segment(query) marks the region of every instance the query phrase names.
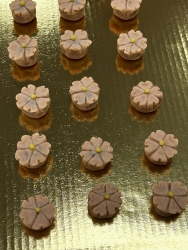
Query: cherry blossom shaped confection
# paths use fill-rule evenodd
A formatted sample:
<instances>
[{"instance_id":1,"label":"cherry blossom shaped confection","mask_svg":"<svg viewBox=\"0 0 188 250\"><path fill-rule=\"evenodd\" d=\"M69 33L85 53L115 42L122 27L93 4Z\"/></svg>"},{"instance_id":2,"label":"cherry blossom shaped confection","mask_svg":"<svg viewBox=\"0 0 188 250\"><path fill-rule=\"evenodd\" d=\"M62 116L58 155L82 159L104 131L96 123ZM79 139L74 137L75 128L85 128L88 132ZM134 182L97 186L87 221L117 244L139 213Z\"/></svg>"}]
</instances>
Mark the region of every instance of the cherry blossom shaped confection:
<instances>
[{"instance_id":1,"label":"cherry blossom shaped confection","mask_svg":"<svg viewBox=\"0 0 188 250\"><path fill-rule=\"evenodd\" d=\"M55 207L49 200L46 196L38 195L34 196L36 197L31 197L27 200L22 201L20 216L19 214L21 220L22 220L23 225L30 229L35 230L41 230L47 228L51 226L55 217Z\"/></svg>"},{"instance_id":2,"label":"cherry blossom shaped confection","mask_svg":"<svg viewBox=\"0 0 188 250\"><path fill-rule=\"evenodd\" d=\"M140 58L144 53L146 48L147 48L147 39L143 37L143 34L139 31L130 30L128 33L121 33L117 41L117 48L118 52L124 59L129 60L136 60Z\"/></svg>"},{"instance_id":3,"label":"cherry blossom shaped confection","mask_svg":"<svg viewBox=\"0 0 188 250\"><path fill-rule=\"evenodd\" d=\"M15 154L15 159L18 160L21 165L26 167L29 168L38 168L42 166L46 161L50 150L51 144L47 142L46 137L45 135L40 135L36 133L31 136L27 135L22 136L20 141L17 144L17 150Z\"/></svg>"},{"instance_id":4,"label":"cherry blossom shaped confection","mask_svg":"<svg viewBox=\"0 0 188 250\"><path fill-rule=\"evenodd\" d=\"M109 142L104 141L99 137L97 138L93 137L89 140L91 141L85 141L81 148L82 148L82 152L81 150L80 155L82 159L83 165L88 169L92 171L97 171L102 169L112 160L113 156L113 148L111 147Z\"/></svg>"},{"instance_id":5,"label":"cherry blossom shaped confection","mask_svg":"<svg viewBox=\"0 0 188 250\"><path fill-rule=\"evenodd\" d=\"M113 11L114 15L115 15L121 19L126 20L132 19L133 18L137 15L139 11L140 5L142 2L142 0L111 0L111 6L113 9Z\"/></svg>"},{"instance_id":6,"label":"cherry blossom shaped confection","mask_svg":"<svg viewBox=\"0 0 188 250\"><path fill-rule=\"evenodd\" d=\"M87 32L79 29L74 32L69 30L66 30L64 34L64 35L61 36L60 48L61 48L63 54L65 54L68 58L75 59L79 59L85 56L87 52L88 47L91 45L92 41L91 42L88 38Z\"/></svg>"},{"instance_id":7,"label":"cherry blossom shaped confection","mask_svg":"<svg viewBox=\"0 0 188 250\"><path fill-rule=\"evenodd\" d=\"M177 154L177 150L176 149L178 145L178 139L175 139L173 134L166 134L164 131L160 130L155 131L157 132L152 132L148 138L146 139L144 144L145 146L145 153L147 158L153 163L159 165L166 165L173 157L173 156Z\"/></svg>"},{"instance_id":8,"label":"cherry blossom shaped confection","mask_svg":"<svg viewBox=\"0 0 188 250\"><path fill-rule=\"evenodd\" d=\"M153 83L149 81L145 81L147 82L141 82L136 86L134 86L130 95L130 100L133 107L137 110L144 113L149 113L155 111L160 105L162 101L163 97L163 93L161 92L159 87L153 85Z\"/></svg>"},{"instance_id":9,"label":"cherry blossom shaped confection","mask_svg":"<svg viewBox=\"0 0 188 250\"><path fill-rule=\"evenodd\" d=\"M58 0L59 4L59 8L61 16L65 19L72 21L75 21L80 19L84 16L84 12L85 8L86 0Z\"/></svg>"},{"instance_id":10,"label":"cherry blossom shaped confection","mask_svg":"<svg viewBox=\"0 0 188 250\"><path fill-rule=\"evenodd\" d=\"M181 213L184 210L188 203L187 191L187 187L183 186L181 182L176 181L168 183L169 182L163 181L159 181L159 183L153 185L153 205L156 212L158 215L166 217L172 215Z\"/></svg>"},{"instance_id":11,"label":"cherry blossom shaped confection","mask_svg":"<svg viewBox=\"0 0 188 250\"><path fill-rule=\"evenodd\" d=\"M85 77L78 81L74 81L71 86L69 92L71 96L72 100L72 101L76 107L83 111L91 110L91 109L95 108L98 103L98 101L99 93L100 89L97 83L95 83L92 77Z\"/></svg>"},{"instance_id":12,"label":"cherry blossom shaped confection","mask_svg":"<svg viewBox=\"0 0 188 250\"><path fill-rule=\"evenodd\" d=\"M88 209L92 216L98 218L103 218L101 219L109 218L113 217L119 210L119 206L120 207L122 203L122 199L120 198L121 194L122 193L118 192L118 188L109 183L105 184L99 184L95 187L93 187L88 196Z\"/></svg>"},{"instance_id":13,"label":"cherry blossom shaped confection","mask_svg":"<svg viewBox=\"0 0 188 250\"><path fill-rule=\"evenodd\" d=\"M38 58L38 44L36 39L33 39L26 35L25 36L21 35L17 38L17 40L10 43L8 48L9 56L12 60L13 60L19 65L23 67L28 67L33 65L37 62Z\"/></svg>"},{"instance_id":14,"label":"cherry blossom shaped confection","mask_svg":"<svg viewBox=\"0 0 188 250\"><path fill-rule=\"evenodd\" d=\"M14 19L16 22L24 24L24 23L28 23L33 20L36 16L36 2L35 2L31 0L14 0L16 1L12 1L9 5L12 12L12 15Z\"/></svg>"},{"instance_id":15,"label":"cherry blossom shaped confection","mask_svg":"<svg viewBox=\"0 0 188 250\"><path fill-rule=\"evenodd\" d=\"M16 104L19 109L27 116L31 118L39 118L45 115L49 109L51 100L49 94L49 89L44 86L37 87L31 84L26 87L24 87L21 89L21 93L20 93L16 95L16 99L17 103Z\"/></svg>"}]
</instances>

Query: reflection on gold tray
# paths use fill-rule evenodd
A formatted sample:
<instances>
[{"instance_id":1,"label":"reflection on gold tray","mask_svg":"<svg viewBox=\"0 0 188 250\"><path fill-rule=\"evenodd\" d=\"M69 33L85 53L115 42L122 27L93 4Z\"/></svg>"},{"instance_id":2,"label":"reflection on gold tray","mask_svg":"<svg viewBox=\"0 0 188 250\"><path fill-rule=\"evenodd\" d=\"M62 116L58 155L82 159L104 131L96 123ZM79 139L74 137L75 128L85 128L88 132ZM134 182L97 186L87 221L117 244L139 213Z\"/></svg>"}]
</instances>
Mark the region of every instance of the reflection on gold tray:
<instances>
[{"instance_id":1,"label":"reflection on gold tray","mask_svg":"<svg viewBox=\"0 0 188 250\"><path fill-rule=\"evenodd\" d=\"M14 21L14 32L17 36L22 35L26 35L31 36L37 34L38 30L37 25L37 20L36 18L30 22L26 24L21 24Z\"/></svg>"},{"instance_id":2,"label":"reflection on gold tray","mask_svg":"<svg viewBox=\"0 0 188 250\"><path fill-rule=\"evenodd\" d=\"M144 153L141 158L140 160L141 168L148 171L150 174L156 177L163 177L165 175L169 174L172 169L172 164L171 160L167 165L162 166L164 165L158 165L154 164L148 160L145 154L146 153Z\"/></svg>"},{"instance_id":3,"label":"reflection on gold tray","mask_svg":"<svg viewBox=\"0 0 188 250\"><path fill-rule=\"evenodd\" d=\"M118 53L116 58L116 62L117 70L120 71L125 74L128 73L131 75L137 73L142 70L144 69L144 61L143 56L137 60L132 60L134 61L128 60L126 60L119 55L119 53Z\"/></svg>"},{"instance_id":4,"label":"reflection on gold tray","mask_svg":"<svg viewBox=\"0 0 188 250\"><path fill-rule=\"evenodd\" d=\"M88 53L87 55L80 59L71 59L67 57L63 54L61 56L61 63L64 69L65 70L69 70L72 75L81 73L83 70L87 70L88 69L91 64L92 66L92 62L89 58Z\"/></svg>"},{"instance_id":5,"label":"reflection on gold tray","mask_svg":"<svg viewBox=\"0 0 188 250\"><path fill-rule=\"evenodd\" d=\"M21 126L25 126L28 131L31 131L36 132L42 130L48 130L50 128L52 121L52 113L50 108L48 111L43 117L36 119L31 118L27 116L22 112L21 113L19 117L19 122Z\"/></svg>"},{"instance_id":6,"label":"reflection on gold tray","mask_svg":"<svg viewBox=\"0 0 188 250\"><path fill-rule=\"evenodd\" d=\"M160 106L157 110L150 113L144 113L137 111L131 104L128 111L128 112L131 116L131 119L134 120L139 121L137 122L142 122L149 123L155 121L156 118L160 111Z\"/></svg>"},{"instance_id":7,"label":"reflection on gold tray","mask_svg":"<svg viewBox=\"0 0 188 250\"><path fill-rule=\"evenodd\" d=\"M109 21L109 26L111 31L112 31L116 34L118 35L122 33L126 33L131 30L134 29L132 30L136 30L138 29L139 19L138 21L138 16L134 17L133 19L129 20L126 21L119 18L113 14Z\"/></svg>"},{"instance_id":8,"label":"reflection on gold tray","mask_svg":"<svg viewBox=\"0 0 188 250\"><path fill-rule=\"evenodd\" d=\"M80 121L84 121L93 122L98 116L99 109L98 104L95 108L88 111L83 111L79 109L72 103L71 104L70 109L72 112L72 116L73 116L75 120Z\"/></svg>"},{"instance_id":9,"label":"reflection on gold tray","mask_svg":"<svg viewBox=\"0 0 188 250\"><path fill-rule=\"evenodd\" d=\"M12 75L16 80L21 82L27 80L27 79L30 80L35 81L39 79L40 75L40 65L38 61L32 66L28 67L23 67L19 66L16 62L13 62L12 67Z\"/></svg>"},{"instance_id":10,"label":"reflection on gold tray","mask_svg":"<svg viewBox=\"0 0 188 250\"><path fill-rule=\"evenodd\" d=\"M59 25L62 32L66 31L64 30L69 30L74 31L78 29L80 29L84 30L86 25L86 22L85 17L83 17L80 19L76 21L70 21L65 19L61 17L60 18Z\"/></svg>"},{"instance_id":11,"label":"reflection on gold tray","mask_svg":"<svg viewBox=\"0 0 188 250\"><path fill-rule=\"evenodd\" d=\"M46 176L49 171L51 170L53 163L53 159L51 155L49 155L46 161L41 167L34 169L30 169L23 166L19 164L19 166L18 171L23 178L32 178L36 181L40 180L41 178Z\"/></svg>"}]
</instances>

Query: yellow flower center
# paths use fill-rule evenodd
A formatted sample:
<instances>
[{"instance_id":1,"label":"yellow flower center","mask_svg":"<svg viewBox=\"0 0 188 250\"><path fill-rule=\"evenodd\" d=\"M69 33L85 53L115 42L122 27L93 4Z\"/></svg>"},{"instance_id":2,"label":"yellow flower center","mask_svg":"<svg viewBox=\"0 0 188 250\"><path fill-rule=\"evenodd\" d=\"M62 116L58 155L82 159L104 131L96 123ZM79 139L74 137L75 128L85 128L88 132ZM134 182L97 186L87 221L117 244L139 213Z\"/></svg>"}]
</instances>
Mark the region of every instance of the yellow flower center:
<instances>
[{"instance_id":1,"label":"yellow flower center","mask_svg":"<svg viewBox=\"0 0 188 250\"><path fill-rule=\"evenodd\" d=\"M163 140L159 140L159 145L162 146L165 144Z\"/></svg>"},{"instance_id":2,"label":"yellow flower center","mask_svg":"<svg viewBox=\"0 0 188 250\"><path fill-rule=\"evenodd\" d=\"M31 97L33 100L36 99L36 95L34 94L32 94Z\"/></svg>"},{"instance_id":3,"label":"yellow flower center","mask_svg":"<svg viewBox=\"0 0 188 250\"><path fill-rule=\"evenodd\" d=\"M150 93L150 89L145 89L145 93L148 94Z\"/></svg>"},{"instance_id":4,"label":"yellow flower center","mask_svg":"<svg viewBox=\"0 0 188 250\"><path fill-rule=\"evenodd\" d=\"M34 144L30 144L29 148L32 150L36 149L35 148Z\"/></svg>"},{"instance_id":5,"label":"yellow flower center","mask_svg":"<svg viewBox=\"0 0 188 250\"><path fill-rule=\"evenodd\" d=\"M108 194L107 194L103 197L107 200L111 199L110 198L110 195Z\"/></svg>"},{"instance_id":6,"label":"yellow flower center","mask_svg":"<svg viewBox=\"0 0 188 250\"><path fill-rule=\"evenodd\" d=\"M131 43L135 43L136 39L135 38L131 38L130 41Z\"/></svg>"},{"instance_id":7,"label":"yellow flower center","mask_svg":"<svg viewBox=\"0 0 188 250\"><path fill-rule=\"evenodd\" d=\"M99 153L101 152L101 148L96 148L96 152Z\"/></svg>"},{"instance_id":8,"label":"yellow flower center","mask_svg":"<svg viewBox=\"0 0 188 250\"><path fill-rule=\"evenodd\" d=\"M38 213L39 213L41 209L38 207L34 210Z\"/></svg>"},{"instance_id":9,"label":"yellow flower center","mask_svg":"<svg viewBox=\"0 0 188 250\"><path fill-rule=\"evenodd\" d=\"M69 38L74 41L76 40L76 36L74 35L73 35Z\"/></svg>"},{"instance_id":10,"label":"yellow flower center","mask_svg":"<svg viewBox=\"0 0 188 250\"><path fill-rule=\"evenodd\" d=\"M170 192L169 190L168 195L171 199L174 195L175 194L171 191Z\"/></svg>"},{"instance_id":11,"label":"yellow flower center","mask_svg":"<svg viewBox=\"0 0 188 250\"><path fill-rule=\"evenodd\" d=\"M27 47L26 46L25 42L24 44L23 42L21 46L23 47L21 48L23 48Z\"/></svg>"},{"instance_id":12,"label":"yellow flower center","mask_svg":"<svg viewBox=\"0 0 188 250\"><path fill-rule=\"evenodd\" d=\"M86 87L82 87L82 91L85 92L87 91L87 88Z\"/></svg>"},{"instance_id":13,"label":"yellow flower center","mask_svg":"<svg viewBox=\"0 0 188 250\"><path fill-rule=\"evenodd\" d=\"M24 6L25 5L25 1L21 0L20 2L20 6Z\"/></svg>"}]
</instances>

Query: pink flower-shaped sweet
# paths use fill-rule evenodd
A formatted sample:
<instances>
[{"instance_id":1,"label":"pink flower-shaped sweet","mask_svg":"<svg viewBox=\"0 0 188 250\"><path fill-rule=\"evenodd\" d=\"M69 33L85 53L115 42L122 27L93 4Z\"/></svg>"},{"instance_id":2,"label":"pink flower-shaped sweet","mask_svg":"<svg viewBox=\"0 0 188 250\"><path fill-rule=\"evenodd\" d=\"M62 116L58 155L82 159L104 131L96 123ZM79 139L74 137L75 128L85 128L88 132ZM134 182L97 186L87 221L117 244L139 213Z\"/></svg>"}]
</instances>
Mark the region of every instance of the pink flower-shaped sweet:
<instances>
[{"instance_id":1,"label":"pink flower-shaped sweet","mask_svg":"<svg viewBox=\"0 0 188 250\"><path fill-rule=\"evenodd\" d=\"M69 30L66 30L64 34L64 35L61 36L60 48L61 48L63 54L72 59L79 59L85 56L87 52L88 47L91 45L92 41L91 42L88 38L87 32L79 29L74 32Z\"/></svg>"},{"instance_id":2,"label":"pink flower-shaped sweet","mask_svg":"<svg viewBox=\"0 0 188 250\"><path fill-rule=\"evenodd\" d=\"M182 187L182 183L177 181L168 183L169 182L164 181L160 181L158 184L154 184L153 187L153 203L156 213L162 216L166 217L171 215L180 213L184 210L188 203L187 191L187 187L183 186Z\"/></svg>"},{"instance_id":3,"label":"pink flower-shaped sweet","mask_svg":"<svg viewBox=\"0 0 188 250\"><path fill-rule=\"evenodd\" d=\"M95 83L92 77L87 78L86 76L79 81L75 81L71 84L74 86L71 86L69 92L71 95L72 100L75 106L81 110L85 111L88 110L95 108L98 102L99 93L100 89L97 83Z\"/></svg>"},{"instance_id":4,"label":"pink flower-shaped sweet","mask_svg":"<svg viewBox=\"0 0 188 250\"><path fill-rule=\"evenodd\" d=\"M15 154L15 159L18 160L21 165L26 167L29 168L37 168L42 166L45 162L46 161L50 150L51 144L47 142L45 134L40 136L38 133L36 133L31 136L27 135L22 136L21 139L22 140L17 143L17 150Z\"/></svg>"},{"instance_id":5,"label":"pink flower-shaped sweet","mask_svg":"<svg viewBox=\"0 0 188 250\"><path fill-rule=\"evenodd\" d=\"M145 153L148 159L153 163L159 165L165 165L171 160L173 156L177 154L177 150L176 149L178 145L178 139L175 139L173 134L166 134L165 132L161 130L157 130L156 132L152 132L148 138L146 139L144 144L145 146Z\"/></svg>"},{"instance_id":6,"label":"pink flower-shaped sweet","mask_svg":"<svg viewBox=\"0 0 188 250\"><path fill-rule=\"evenodd\" d=\"M83 165L88 169L92 171L97 171L103 169L106 165L106 164L110 162L113 157L113 148L111 147L109 142L104 141L99 137L97 138L93 137L89 140L91 141L85 141L83 145L82 146L82 150L80 153L80 155L82 158Z\"/></svg>"},{"instance_id":7,"label":"pink flower-shaped sweet","mask_svg":"<svg viewBox=\"0 0 188 250\"><path fill-rule=\"evenodd\" d=\"M147 48L147 39L143 37L143 35L140 31L136 31L132 30L127 33L128 34L124 33L120 34L120 35L117 41L117 48L118 52L124 59L129 60L136 60L140 58L144 53L146 48Z\"/></svg>"},{"instance_id":8,"label":"pink flower-shaped sweet","mask_svg":"<svg viewBox=\"0 0 188 250\"><path fill-rule=\"evenodd\" d=\"M147 113L155 111L159 106L160 105L163 98L163 93L161 92L159 87L153 85L153 83L149 81L145 81L147 82L141 82L136 86L134 86L132 91L130 95L130 100L133 107L139 111L145 113Z\"/></svg>"},{"instance_id":9,"label":"pink flower-shaped sweet","mask_svg":"<svg viewBox=\"0 0 188 250\"><path fill-rule=\"evenodd\" d=\"M131 19L137 15L139 11L140 5L142 2L142 0L111 0L111 6L113 9L113 13L118 17L124 20L128 20Z\"/></svg>"},{"instance_id":10,"label":"pink flower-shaped sweet","mask_svg":"<svg viewBox=\"0 0 188 250\"><path fill-rule=\"evenodd\" d=\"M121 206L122 202L121 197L120 199L121 194L116 187L109 183L105 184L99 184L95 187L93 187L88 196L88 209L92 216L98 218L110 218L114 216L118 211L120 206Z\"/></svg>"},{"instance_id":11,"label":"pink flower-shaped sweet","mask_svg":"<svg viewBox=\"0 0 188 250\"><path fill-rule=\"evenodd\" d=\"M61 16L65 19L72 21L74 21L78 20L84 16L84 12L86 1L87 0L58 0L59 4L59 8Z\"/></svg>"},{"instance_id":12,"label":"pink flower-shaped sweet","mask_svg":"<svg viewBox=\"0 0 188 250\"><path fill-rule=\"evenodd\" d=\"M33 20L36 16L36 2L35 2L31 0L16 0L9 4L9 5L12 12L12 15L15 21L19 23L27 23Z\"/></svg>"},{"instance_id":13,"label":"pink flower-shaped sweet","mask_svg":"<svg viewBox=\"0 0 188 250\"><path fill-rule=\"evenodd\" d=\"M47 228L51 226L55 217L55 206L51 203L50 203L48 198L46 196L38 195L34 196L36 197L30 197L27 202L27 199L22 202L20 215L19 215L22 222L26 227L31 229L34 230L41 230Z\"/></svg>"},{"instance_id":14,"label":"pink flower-shaped sweet","mask_svg":"<svg viewBox=\"0 0 188 250\"><path fill-rule=\"evenodd\" d=\"M23 67L26 67L34 65L37 61L38 57L38 44L36 39L31 39L29 36L25 35L26 36L20 35L17 39L17 40L10 43L8 48L9 56L12 60L13 60L19 65Z\"/></svg>"},{"instance_id":15,"label":"pink flower-shaped sweet","mask_svg":"<svg viewBox=\"0 0 188 250\"><path fill-rule=\"evenodd\" d=\"M31 84L26 87L24 87L21 89L21 93L17 94L16 97L17 102L16 104L19 109L22 110L25 115L31 118L39 118L45 115L49 109L50 104L51 100L49 96L49 89L44 86L37 87Z\"/></svg>"}]
</instances>

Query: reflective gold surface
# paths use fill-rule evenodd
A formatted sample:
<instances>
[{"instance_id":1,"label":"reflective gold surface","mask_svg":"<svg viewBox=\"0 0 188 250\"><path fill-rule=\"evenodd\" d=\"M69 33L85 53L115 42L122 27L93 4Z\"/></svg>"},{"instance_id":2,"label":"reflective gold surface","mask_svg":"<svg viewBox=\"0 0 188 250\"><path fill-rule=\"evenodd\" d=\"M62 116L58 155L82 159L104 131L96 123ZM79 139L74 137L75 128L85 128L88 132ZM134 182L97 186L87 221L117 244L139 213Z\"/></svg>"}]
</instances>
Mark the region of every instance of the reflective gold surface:
<instances>
[{"instance_id":1,"label":"reflective gold surface","mask_svg":"<svg viewBox=\"0 0 188 250\"><path fill-rule=\"evenodd\" d=\"M181 215L166 219L161 218L154 213L151 205L152 185L160 180L178 180L188 187L188 87L188 58L187 41L188 27L187 23L188 1L184 0L143 0L138 17L126 24L125 28L133 26L138 28L148 40L148 46L142 61L131 64L118 59L117 48L117 38L124 25L121 21L112 19L113 15L109 0L87 0L85 18L79 23L72 23L73 29L84 26L92 43L88 51L88 57L92 64L84 68L71 70L72 64L68 63L63 66L59 44L61 35L66 26L70 28L70 22L62 22L59 13L57 0L37 0L37 21L27 25L29 29L15 25L8 5L12 0L0 0L1 5L0 18L0 101L1 129L0 136L1 140L0 163L1 172L0 177L0 250L83 250L87 249L124 250L148 250L169 249L184 250L188 249L188 207ZM41 173L29 173L19 168L19 164L14 157L17 143L22 135L27 134L31 135L35 129L46 135L47 139L52 145L50 154L53 160L51 168L41 169ZM23 228L19 216L21 203L24 199L37 194L47 195L56 208L56 218L53 227L42 233L35 233ZM103 221L92 219L88 213L87 206L87 196L92 187L99 182L111 182L118 187L122 194L123 203L119 212L113 219ZM30 83L39 86L44 85L50 89L51 102L50 119L33 123L20 117L20 111L16 106L15 96L22 88ZM172 133L179 139L178 153L173 159L172 163L165 168L153 166L143 157L144 141L152 131L159 129ZM114 149L114 158L109 168L98 174L89 173L83 168L79 154L81 145L85 140L89 140L93 136L99 136L110 143ZM17 69L9 58L7 50L8 44L15 39L22 30L36 38L39 46L39 67L25 75L25 70ZM85 116L70 108L71 104L69 89L72 81L79 80L85 76L91 76L99 85L101 89L97 111ZM159 111L149 116L144 117L130 109L130 93L133 87L140 81L150 80L156 85L160 87L164 94L164 99Z\"/></svg>"}]
</instances>

